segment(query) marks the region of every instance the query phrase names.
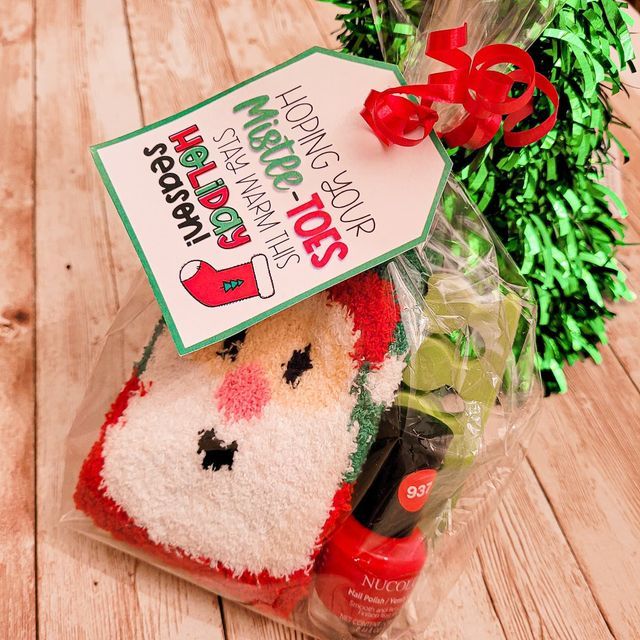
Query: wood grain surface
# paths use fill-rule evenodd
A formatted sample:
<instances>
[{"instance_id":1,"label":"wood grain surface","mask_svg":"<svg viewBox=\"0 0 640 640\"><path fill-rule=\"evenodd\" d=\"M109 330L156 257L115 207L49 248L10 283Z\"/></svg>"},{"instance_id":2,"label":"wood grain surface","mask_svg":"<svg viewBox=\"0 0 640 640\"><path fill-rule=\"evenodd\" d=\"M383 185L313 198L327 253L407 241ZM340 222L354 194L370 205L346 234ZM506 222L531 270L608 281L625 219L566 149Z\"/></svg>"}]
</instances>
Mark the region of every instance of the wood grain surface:
<instances>
[{"instance_id":1,"label":"wood grain surface","mask_svg":"<svg viewBox=\"0 0 640 640\"><path fill-rule=\"evenodd\" d=\"M0 282L0 360L2 367L0 378L0 435L3 453L0 465L0 636L22 640L34 638L36 630L35 574L35 508L34 475L35 422L34 409L35 394L34 265L34 129L35 125L33 7L31 0L19 0L0 7L0 118L3 124L0 145L0 217L3 223L0 238L0 254L3 264Z\"/></svg>"},{"instance_id":2,"label":"wood grain surface","mask_svg":"<svg viewBox=\"0 0 640 640\"><path fill-rule=\"evenodd\" d=\"M5 444L0 472L0 639L88 639L301 640L304 636L143 563L57 526L60 510L65 434L79 404L101 340L140 265L90 158L87 147L176 112L315 45L334 46L335 7L310 0L13 0L0 5L0 208L3 232L0 236L0 356L2 360L0 434ZM619 304L601 367L587 361L569 369L570 394L545 400L537 435L468 567L421 638L455 640L640 639L640 372L639 305ZM616 111L632 125L616 133L632 154L632 162L611 171L608 179L623 194L630 210L629 245L619 251L633 289L640 291L640 88L640 81L629 76L630 94L615 96ZM111 355L124 373L130 359L124 343Z\"/></svg>"}]
</instances>

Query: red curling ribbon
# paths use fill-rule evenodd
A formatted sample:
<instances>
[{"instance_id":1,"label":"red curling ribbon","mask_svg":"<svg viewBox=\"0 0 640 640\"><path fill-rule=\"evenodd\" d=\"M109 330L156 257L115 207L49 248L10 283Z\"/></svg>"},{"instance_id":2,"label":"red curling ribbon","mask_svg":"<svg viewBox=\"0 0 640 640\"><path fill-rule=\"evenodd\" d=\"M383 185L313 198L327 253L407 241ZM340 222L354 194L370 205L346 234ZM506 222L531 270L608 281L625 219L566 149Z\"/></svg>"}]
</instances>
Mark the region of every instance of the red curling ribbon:
<instances>
[{"instance_id":1,"label":"red curling ribbon","mask_svg":"<svg viewBox=\"0 0 640 640\"><path fill-rule=\"evenodd\" d=\"M503 131L505 145L512 147L522 147L539 140L550 132L556 124L559 101L558 93L549 80L536 71L534 61L527 52L513 45L497 44L485 46L472 58L461 49L467 44L467 24L457 28L432 32L429 36L425 55L451 66L451 70L430 74L427 83L394 87L381 91L372 90L367 97L361 115L381 141L387 145L416 146L430 134L438 120L438 114L431 105L436 102L462 105L467 113L462 122L450 130L437 133L452 147L463 146L470 149L477 149L489 143L499 130L505 116ZM548 97L553 107L551 114L541 123L532 128L515 132L515 127L533 113L534 93L536 89ZM501 63L514 66L515 70L505 73L492 69ZM515 84L525 85L522 93L516 97L510 97ZM407 96L419 97L419 102L412 101Z\"/></svg>"}]
</instances>

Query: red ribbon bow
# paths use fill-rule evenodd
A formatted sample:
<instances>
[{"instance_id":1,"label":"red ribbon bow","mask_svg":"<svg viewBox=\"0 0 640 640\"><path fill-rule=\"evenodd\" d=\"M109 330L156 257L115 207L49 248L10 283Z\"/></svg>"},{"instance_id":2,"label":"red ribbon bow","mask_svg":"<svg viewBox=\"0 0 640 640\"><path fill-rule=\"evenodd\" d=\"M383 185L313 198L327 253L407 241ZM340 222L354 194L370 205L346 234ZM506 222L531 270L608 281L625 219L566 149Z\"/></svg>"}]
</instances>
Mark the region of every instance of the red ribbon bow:
<instances>
[{"instance_id":1,"label":"red ribbon bow","mask_svg":"<svg viewBox=\"0 0 640 640\"><path fill-rule=\"evenodd\" d=\"M498 132L504 115L504 143L511 147L522 147L539 140L550 132L556 124L559 99L557 91L548 79L536 71L533 60L527 52L513 45L495 44L483 47L473 58L460 49L467 44L467 25L458 28L433 32L429 35L425 55L449 65L453 70L431 74L426 84L409 85L390 88L380 92L373 89L368 96L361 114L383 144L397 144L403 146L416 146L429 135L438 119L438 113L431 107L434 102L462 104L467 113L463 121L452 129L438 134L452 147L462 146L472 149L477 149L487 144ZM533 113L533 96L535 89L547 96L553 105L552 113L541 123L527 130L515 132L515 127ZM498 72L491 68L499 64L513 65L517 68L509 73ZM525 84L523 92L518 97L509 97L515 83ZM408 135L422 128L419 138ZM420 98L419 103L408 100L408 95Z\"/></svg>"}]
</instances>

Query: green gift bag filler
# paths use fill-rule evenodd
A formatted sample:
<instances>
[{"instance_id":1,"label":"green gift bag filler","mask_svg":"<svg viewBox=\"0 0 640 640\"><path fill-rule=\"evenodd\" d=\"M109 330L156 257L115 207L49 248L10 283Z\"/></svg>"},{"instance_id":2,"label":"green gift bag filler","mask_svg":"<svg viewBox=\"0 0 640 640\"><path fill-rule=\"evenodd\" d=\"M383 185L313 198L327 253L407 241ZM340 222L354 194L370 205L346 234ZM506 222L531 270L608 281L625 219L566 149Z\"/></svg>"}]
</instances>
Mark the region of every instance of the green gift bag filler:
<instances>
[{"instance_id":1,"label":"green gift bag filler","mask_svg":"<svg viewBox=\"0 0 640 640\"><path fill-rule=\"evenodd\" d=\"M440 515L445 512L448 504L453 505L482 446L483 436L504 379L515 360L512 354L521 314L522 300L512 292L504 289L492 279L485 283L487 290L483 291L482 283L473 284L463 276L448 272L435 272L428 280L428 290L424 298L423 312L428 321L426 337L411 357L403 374L402 386L396 400L397 405L431 416L448 426L453 435L444 462L423 517L424 529L434 531Z\"/></svg>"}]
</instances>

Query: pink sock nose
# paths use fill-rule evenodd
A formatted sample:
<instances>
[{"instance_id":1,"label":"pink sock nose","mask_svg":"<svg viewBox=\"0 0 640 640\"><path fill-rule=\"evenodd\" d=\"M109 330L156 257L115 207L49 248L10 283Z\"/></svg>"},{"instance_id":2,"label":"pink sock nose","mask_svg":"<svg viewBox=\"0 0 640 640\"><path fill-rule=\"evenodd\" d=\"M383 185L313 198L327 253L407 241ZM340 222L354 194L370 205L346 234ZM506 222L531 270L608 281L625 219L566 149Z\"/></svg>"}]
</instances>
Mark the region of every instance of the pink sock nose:
<instances>
[{"instance_id":1,"label":"pink sock nose","mask_svg":"<svg viewBox=\"0 0 640 640\"><path fill-rule=\"evenodd\" d=\"M271 398L271 390L267 378L259 364L251 363L239 367L227 373L215 394L216 401L218 410L229 420L249 419L261 416L263 409Z\"/></svg>"}]
</instances>

